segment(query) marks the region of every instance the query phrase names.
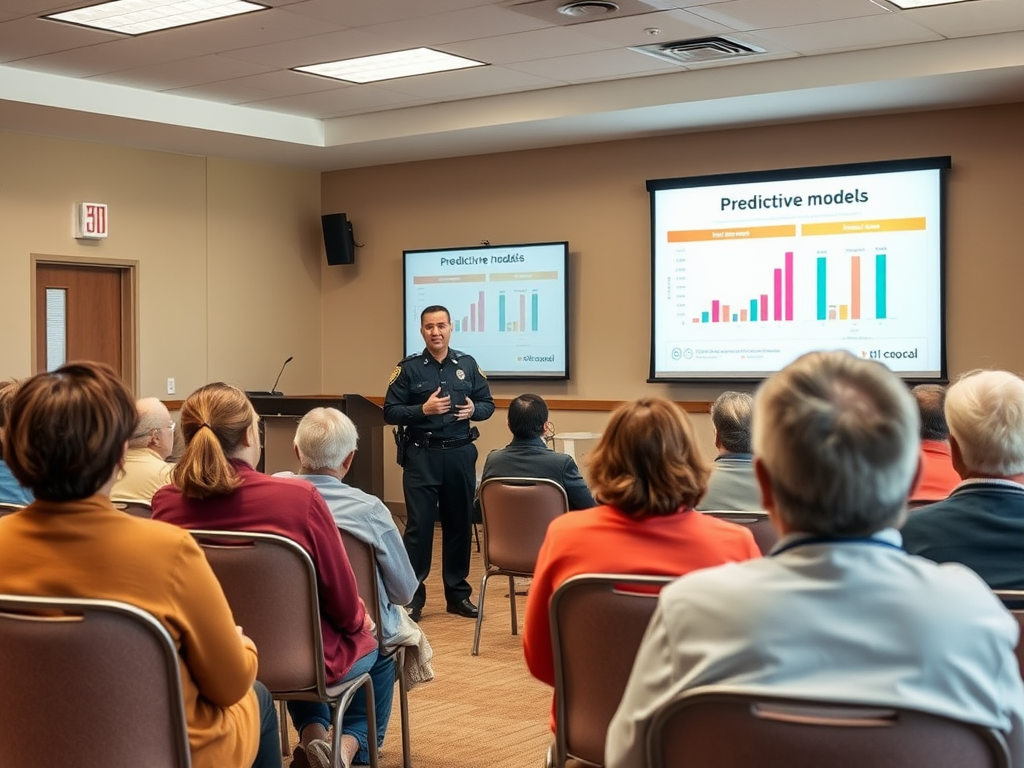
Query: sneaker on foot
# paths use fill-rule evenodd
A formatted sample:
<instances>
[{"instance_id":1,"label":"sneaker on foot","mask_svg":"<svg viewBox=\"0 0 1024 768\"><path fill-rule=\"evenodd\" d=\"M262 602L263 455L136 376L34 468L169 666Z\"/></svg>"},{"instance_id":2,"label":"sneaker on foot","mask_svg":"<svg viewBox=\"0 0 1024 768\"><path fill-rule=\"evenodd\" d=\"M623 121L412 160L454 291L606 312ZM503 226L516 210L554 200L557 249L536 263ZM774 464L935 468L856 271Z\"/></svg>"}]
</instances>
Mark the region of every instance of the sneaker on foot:
<instances>
[{"instance_id":1,"label":"sneaker on foot","mask_svg":"<svg viewBox=\"0 0 1024 768\"><path fill-rule=\"evenodd\" d=\"M324 740L316 739L308 744L305 751L310 768L332 768L332 753L330 744Z\"/></svg>"}]
</instances>

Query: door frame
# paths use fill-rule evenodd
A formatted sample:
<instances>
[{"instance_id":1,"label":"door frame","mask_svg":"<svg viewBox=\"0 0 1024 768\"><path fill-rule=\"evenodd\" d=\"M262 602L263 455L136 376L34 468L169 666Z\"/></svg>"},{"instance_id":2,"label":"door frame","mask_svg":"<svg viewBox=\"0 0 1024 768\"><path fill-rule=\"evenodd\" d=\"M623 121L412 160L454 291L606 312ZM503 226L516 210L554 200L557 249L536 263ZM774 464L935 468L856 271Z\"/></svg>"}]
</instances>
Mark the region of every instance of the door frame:
<instances>
[{"instance_id":1,"label":"door frame","mask_svg":"<svg viewBox=\"0 0 1024 768\"><path fill-rule=\"evenodd\" d=\"M139 329L138 316L138 260L115 259L98 257L66 256L43 254L30 254L31 371L37 371L39 363L37 352L37 290L36 279L38 266L45 265L76 267L99 267L117 269L121 278L121 322L122 369L119 373L132 394L136 395L139 389L138 350Z\"/></svg>"}]
</instances>

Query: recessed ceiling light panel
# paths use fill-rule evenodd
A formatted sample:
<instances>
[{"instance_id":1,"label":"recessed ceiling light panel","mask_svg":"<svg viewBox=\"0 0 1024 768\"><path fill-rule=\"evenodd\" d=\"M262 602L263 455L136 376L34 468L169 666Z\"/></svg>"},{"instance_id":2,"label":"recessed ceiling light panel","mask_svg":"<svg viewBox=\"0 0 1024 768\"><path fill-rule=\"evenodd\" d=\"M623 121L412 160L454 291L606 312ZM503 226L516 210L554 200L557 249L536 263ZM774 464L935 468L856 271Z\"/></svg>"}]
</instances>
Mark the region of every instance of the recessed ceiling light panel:
<instances>
[{"instance_id":1,"label":"recessed ceiling light panel","mask_svg":"<svg viewBox=\"0 0 1024 768\"><path fill-rule=\"evenodd\" d=\"M131 35L137 35L266 9L267 6L241 0L114 0L114 1L49 15L44 18Z\"/></svg>"},{"instance_id":2,"label":"recessed ceiling light panel","mask_svg":"<svg viewBox=\"0 0 1024 768\"><path fill-rule=\"evenodd\" d=\"M427 48L413 49L298 67L295 70L355 83L366 83L431 73L475 67L487 65L483 62L465 58Z\"/></svg>"},{"instance_id":3,"label":"recessed ceiling light panel","mask_svg":"<svg viewBox=\"0 0 1024 768\"><path fill-rule=\"evenodd\" d=\"M887 0L893 5L903 10L923 7L952 4L956 3L973 1L971 0Z\"/></svg>"}]
</instances>

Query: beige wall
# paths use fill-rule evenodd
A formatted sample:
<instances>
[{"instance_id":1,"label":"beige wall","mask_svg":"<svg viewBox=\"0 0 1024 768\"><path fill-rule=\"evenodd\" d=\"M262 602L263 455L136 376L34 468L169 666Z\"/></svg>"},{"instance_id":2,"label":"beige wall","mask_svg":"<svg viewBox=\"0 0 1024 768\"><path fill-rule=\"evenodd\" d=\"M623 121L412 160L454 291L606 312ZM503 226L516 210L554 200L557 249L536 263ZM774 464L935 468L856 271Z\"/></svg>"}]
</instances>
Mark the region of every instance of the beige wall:
<instances>
[{"instance_id":1,"label":"beige wall","mask_svg":"<svg viewBox=\"0 0 1024 768\"><path fill-rule=\"evenodd\" d=\"M0 376L24 376L31 373L31 256L133 260L138 262L140 394L165 397L166 378L176 378L178 398L213 379L225 379L249 388L269 389L284 357L296 355L281 385L291 393L317 393L321 390L319 175L315 173L0 132L0 229L4 234L0 256ZM89 242L73 239L72 205L85 200L109 204L110 235L106 240Z\"/></svg>"},{"instance_id":2,"label":"beige wall","mask_svg":"<svg viewBox=\"0 0 1024 768\"><path fill-rule=\"evenodd\" d=\"M683 400L712 400L723 387L711 385L649 384L650 302L649 208L646 179L943 155L953 156L947 205L947 299L948 365L951 376L978 366L1024 371L1024 345L1019 342L1019 305L1024 266L1015 227L1024 197L1024 104L731 130L339 171L323 175L323 211L346 211L360 243L355 267L324 267L325 389L383 395L387 376L401 354L402 249L475 245L485 239L495 244L566 239L570 242L572 277L572 381L561 383L495 383L494 394L508 397L528 388L550 398L625 399L651 393ZM601 431L605 414L554 413L559 429ZM507 440L502 412L482 426L481 454ZM388 498L401 498L395 473L389 476ZM696 417L701 434L711 440L706 417Z\"/></svg>"}]
</instances>

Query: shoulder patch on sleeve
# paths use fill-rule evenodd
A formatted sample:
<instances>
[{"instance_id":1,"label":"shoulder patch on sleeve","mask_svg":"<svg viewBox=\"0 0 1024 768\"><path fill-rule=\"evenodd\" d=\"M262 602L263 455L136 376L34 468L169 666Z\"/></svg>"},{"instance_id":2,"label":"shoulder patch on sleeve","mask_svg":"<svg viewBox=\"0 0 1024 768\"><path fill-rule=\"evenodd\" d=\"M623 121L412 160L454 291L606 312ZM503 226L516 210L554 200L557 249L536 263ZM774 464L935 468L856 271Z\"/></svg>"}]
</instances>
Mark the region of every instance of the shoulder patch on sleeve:
<instances>
[{"instance_id":1,"label":"shoulder patch on sleeve","mask_svg":"<svg viewBox=\"0 0 1024 768\"><path fill-rule=\"evenodd\" d=\"M486 375L478 365L477 370L478 373L482 378L487 379Z\"/></svg>"},{"instance_id":2,"label":"shoulder patch on sleeve","mask_svg":"<svg viewBox=\"0 0 1024 768\"><path fill-rule=\"evenodd\" d=\"M396 366L392 372L389 379L388 384L389 386L394 383L396 379L397 379L401 372L401 366Z\"/></svg>"}]
</instances>

